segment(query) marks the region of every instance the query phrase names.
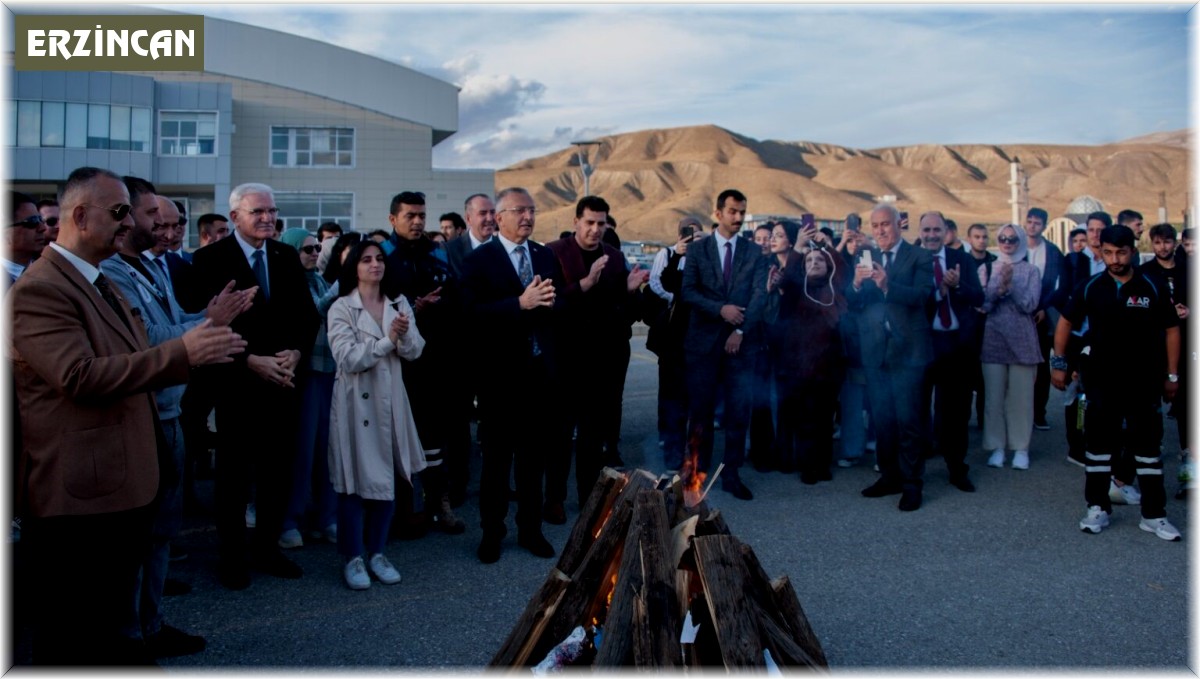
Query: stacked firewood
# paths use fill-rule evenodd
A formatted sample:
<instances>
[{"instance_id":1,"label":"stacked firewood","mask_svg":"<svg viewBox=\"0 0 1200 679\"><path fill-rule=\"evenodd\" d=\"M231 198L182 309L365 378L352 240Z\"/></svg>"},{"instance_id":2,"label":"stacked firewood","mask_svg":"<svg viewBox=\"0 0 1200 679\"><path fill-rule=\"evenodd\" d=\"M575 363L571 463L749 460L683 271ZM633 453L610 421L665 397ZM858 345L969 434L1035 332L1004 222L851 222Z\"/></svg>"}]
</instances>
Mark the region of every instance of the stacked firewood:
<instances>
[{"instance_id":1,"label":"stacked firewood","mask_svg":"<svg viewBox=\"0 0 1200 679\"><path fill-rule=\"evenodd\" d=\"M585 504L558 561L489 664L493 667L535 667L536 671L572 666L668 668L719 666L738 668L769 666L827 668L826 658L787 576L770 580L751 548L733 536L718 510L710 508L689 479L658 477L641 470L623 473L606 467Z\"/></svg>"}]
</instances>

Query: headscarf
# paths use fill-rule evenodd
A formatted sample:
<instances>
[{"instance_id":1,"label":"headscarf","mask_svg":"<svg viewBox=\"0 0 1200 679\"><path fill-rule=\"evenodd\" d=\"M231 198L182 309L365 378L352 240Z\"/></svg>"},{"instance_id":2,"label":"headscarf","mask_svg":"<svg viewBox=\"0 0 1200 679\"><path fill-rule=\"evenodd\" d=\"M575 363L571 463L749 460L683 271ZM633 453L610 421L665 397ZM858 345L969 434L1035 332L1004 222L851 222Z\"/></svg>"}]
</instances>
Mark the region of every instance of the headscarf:
<instances>
[{"instance_id":1,"label":"headscarf","mask_svg":"<svg viewBox=\"0 0 1200 679\"><path fill-rule=\"evenodd\" d=\"M1009 223L1003 226L997 233L997 239L1003 230L1008 229L1012 229L1015 233L1018 239L1017 250L1011 255L1006 255L1002 250L998 251L998 262L1013 263L1025 260L1028 254L1027 237L1026 233L1019 225Z\"/></svg>"},{"instance_id":2,"label":"headscarf","mask_svg":"<svg viewBox=\"0 0 1200 679\"><path fill-rule=\"evenodd\" d=\"M312 235L307 229L300 227L293 227L285 230L278 240L281 242L291 246L298 251L303 244L304 240Z\"/></svg>"}]
</instances>

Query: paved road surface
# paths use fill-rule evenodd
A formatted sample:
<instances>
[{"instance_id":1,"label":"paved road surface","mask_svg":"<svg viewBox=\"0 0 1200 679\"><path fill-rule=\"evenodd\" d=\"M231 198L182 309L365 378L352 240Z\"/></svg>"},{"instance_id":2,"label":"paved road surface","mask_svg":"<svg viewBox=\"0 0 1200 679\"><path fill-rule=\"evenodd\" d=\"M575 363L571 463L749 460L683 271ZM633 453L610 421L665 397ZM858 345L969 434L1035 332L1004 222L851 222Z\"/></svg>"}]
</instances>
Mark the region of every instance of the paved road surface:
<instances>
[{"instance_id":1,"label":"paved road surface","mask_svg":"<svg viewBox=\"0 0 1200 679\"><path fill-rule=\"evenodd\" d=\"M1116 507L1112 527L1097 537L1081 533L1076 526L1083 513L1083 470L1066 462L1058 394L1051 401L1051 431L1034 433L1030 471L985 468L978 430L973 428L969 461L978 492L966 495L948 485L944 463L929 461L923 509L913 513L898 512L895 497L865 500L858 492L877 478L869 465L836 471L833 482L804 487L796 477L745 470L742 477L757 497L745 503L715 489L710 501L722 510L736 536L753 547L770 576L788 574L834 669L994 669L1039 671L1070 668L1187 671L1189 640L1188 552L1191 535L1186 503L1170 499L1167 513L1184 534L1184 543L1168 543L1138 529L1137 507ZM478 669L491 657L552 565L516 547L512 528L499 564L482 566L473 555L479 537L476 483L462 514L471 526L464 536L433 534L415 541L392 541L386 552L405 578L400 585L353 593L342 583L340 563L332 544L309 545L289 553L306 569L302 581L286 581L259 575L245 592L227 592L215 580L215 531L194 517L181 541L191 557L173 566L172 575L195 585L192 595L167 599L168 622L209 639L203 654L163 661L173 670L305 667L328 670L379 667ZM637 336L626 389L622 452L627 465L663 469L655 431L656 365ZM560 549L570 526L546 526L547 538ZM1168 495L1173 495L1177 456L1167 456ZM1173 422L1167 422L1166 450L1178 451ZM573 496L567 505L570 519L579 511Z\"/></svg>"}]
</instances>

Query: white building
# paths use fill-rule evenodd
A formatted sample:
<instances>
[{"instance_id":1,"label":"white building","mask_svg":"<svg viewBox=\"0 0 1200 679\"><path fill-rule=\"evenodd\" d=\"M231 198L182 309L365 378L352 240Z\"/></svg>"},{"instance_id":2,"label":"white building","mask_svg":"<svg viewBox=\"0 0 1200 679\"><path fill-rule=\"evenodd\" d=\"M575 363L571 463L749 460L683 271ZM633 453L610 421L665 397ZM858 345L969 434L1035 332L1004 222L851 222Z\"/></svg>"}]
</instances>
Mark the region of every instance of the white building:
<instances>
[{"instance_id":1,"label":"white building","mask_svg":"<svg viewBox=\"0 0 1200 679\"><path fill-rule=\"evenodd\" d=\"M2 140L11 158L12 187L38 198L54 196L73 168L89 165L150 179L162 193L184 202L191 225L185 245L198 246L194 219L205 212L228 213L228 191L244 181L272 185L285 227L303 226L313 230L327 220L363 232L389 227L386 217L392 195L404 190L424 192L432 224L442 212L461 212L467 195L494 192L493 170L440 170L432 167L432 147L453 135L458 126L458 87L397 64L322 42L236 22L205 17L205 72L16 72L9 53L9 121Z\"/></svg>"}]
</instances>

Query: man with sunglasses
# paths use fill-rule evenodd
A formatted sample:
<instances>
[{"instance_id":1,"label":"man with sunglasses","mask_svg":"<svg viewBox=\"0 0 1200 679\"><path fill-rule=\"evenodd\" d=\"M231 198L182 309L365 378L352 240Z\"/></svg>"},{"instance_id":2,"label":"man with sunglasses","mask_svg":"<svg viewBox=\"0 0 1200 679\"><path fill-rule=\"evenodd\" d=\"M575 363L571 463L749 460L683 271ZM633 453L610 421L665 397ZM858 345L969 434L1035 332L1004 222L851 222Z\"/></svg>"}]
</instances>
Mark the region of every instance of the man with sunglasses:
<instances>
[{"instance_id":1,"label":"man with sunglasses","mask_svg":"<svg viewBox=\"0 0 1200 679\"><path fill-rule=\"evenodd\" d=\"M35 258L40 255L46 244L47 227L32 198L25 194L17 192L11 192L12 220L6 232L5 249L2 260L7 277L4 288L11 286Z\"/></svg>"},{"instance_id":2,"label":"man with sunglasses","mask_svg":"<svg viewBox=\"0 0 1200 679\"><path fill-rule=\"evenodd\" d=\"M48 243L56 241L58 233L58 225L60 218L60 211L58 202L53 199L44 199L37 202L38 210L47 226L46 241Z\"/></svg>"},{"instance_id":3,"label":"man with sunglasses","mask_svg":"<svg viewBox=\"0 0 1200 679\"><path fill-rule=\"evenodd\" d=\"M24 440L20 463L20 501L24 519L21 543L30 556L31 589L40 596L34 622L33 660L36 664L125 665L153 663L135 624L140 563L150 547L150 530L162 480L159 459L167 454L151 391L186 382L193 366L230 361L246 344L228 327L216 327L207 322L157 346L149 346L143 326L119 291L99 270L100 263L118 250L133 225L127 188L118 176L106 170L85 167L72 171L61 194L63 218L59 237L14 285L7 299L12 309L12 349Z\"/></svg>"}]
</instances>

